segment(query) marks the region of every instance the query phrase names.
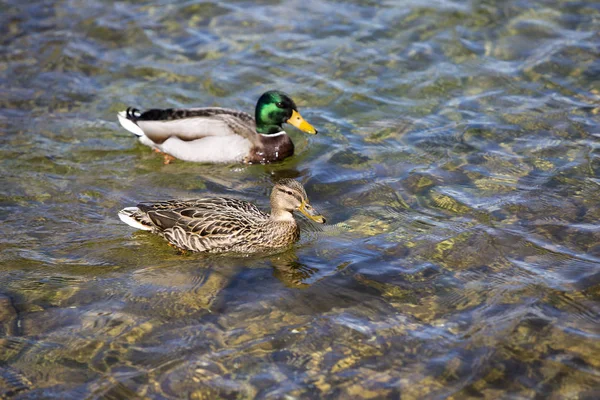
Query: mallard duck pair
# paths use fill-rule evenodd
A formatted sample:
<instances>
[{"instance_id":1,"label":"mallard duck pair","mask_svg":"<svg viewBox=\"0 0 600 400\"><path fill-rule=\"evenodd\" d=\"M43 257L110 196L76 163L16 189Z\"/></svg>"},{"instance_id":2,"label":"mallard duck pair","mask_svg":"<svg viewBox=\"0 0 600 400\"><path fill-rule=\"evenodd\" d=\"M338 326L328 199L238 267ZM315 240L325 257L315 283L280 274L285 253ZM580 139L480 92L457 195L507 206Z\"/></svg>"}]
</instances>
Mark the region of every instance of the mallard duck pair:
<instances>
[{"instance_id":1,"label":"mallard duck pair","mask_svg":"<svg viewBox=\"0 0 600 400\"><path fill-rule=\"evenodd\" d=\"M294 144L281 125L286 122L312 135L318 131L301 117L293 100L282 92L270 91L263 94L256 103L255 118L244 112L222 108L168 109L154 109L142 113L132 107L118 114L121 125L138 137L140 142L166 154L165 164L174 158L199 162L226 162L267 163L281 160L293 154ZM206 198L183 201L175 200L151 203L141 203L136 207L129 207L119 211L119 218L132 227L156 233L178 248L191 251L217 253L229 252L244 253L266 252L291 245L299 239L299 228L293 216L293 211L299 211L311 220L320 223L325 223L325 218L311 206L303 186L295 180L283 179L275 185L271 194L271 215L262 212L253 203L231 198Z\"/></svg>"}]
</instances>

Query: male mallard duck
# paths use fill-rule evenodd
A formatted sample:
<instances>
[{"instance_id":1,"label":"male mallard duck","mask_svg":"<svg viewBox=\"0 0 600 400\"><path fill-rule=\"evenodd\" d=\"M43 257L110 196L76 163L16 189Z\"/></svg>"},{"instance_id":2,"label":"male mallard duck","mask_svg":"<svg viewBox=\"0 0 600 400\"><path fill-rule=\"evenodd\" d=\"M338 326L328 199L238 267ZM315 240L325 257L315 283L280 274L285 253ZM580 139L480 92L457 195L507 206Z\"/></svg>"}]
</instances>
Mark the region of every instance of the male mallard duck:
<instances>
[{"instance_id":1,"label":"male mallard duck","mask_svg":"<svg viewBox=\"0 0 600 400\"><path fill-rule=\"evenodd\" d=\"M267 214L259 210L254 204L241 200L229 198L204 198L192 200L175 200L140 204L136 207L125 208L119 212L119 218L132 227L157 233L173 245L184 250L218 253L226 252L249 253L272 250L290 245L299 239L300 230L292 214L296 209L313 221L324 224L326 219L310 206L308 197L301 183L291 179L283 179L275 185L270 196L271 214Z\"/></svg>"},{"instance_id":2,"label":"male mallard duck","mask_svg":"<svg viewBox=\"0 0 600 400\"><path fill-rule=\"evenodd\" d=\"M255 118L245 112L217 107L182 109L152 109L142 113L136 109L130 108L117 114L119 121L123 127L137 136L142 143L166 154L165 163L174 158L190 161L212 163L228 162L267 163L281 160L294 154L294 145L287 133L282 129L282 124L286 122L309 134L316 134L317 130L301 117L293 100L281 91L267 91L258 99L255 110Z\"/></svg>"}]
</instances>

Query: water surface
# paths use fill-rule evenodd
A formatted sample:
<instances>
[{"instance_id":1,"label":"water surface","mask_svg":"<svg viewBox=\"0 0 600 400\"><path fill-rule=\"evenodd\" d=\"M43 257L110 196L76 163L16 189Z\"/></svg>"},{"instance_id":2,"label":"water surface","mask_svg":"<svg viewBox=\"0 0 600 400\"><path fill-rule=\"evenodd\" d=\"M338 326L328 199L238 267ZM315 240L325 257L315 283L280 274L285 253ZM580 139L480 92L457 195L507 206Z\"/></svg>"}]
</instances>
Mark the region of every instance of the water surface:
<instances>
[{"instance_id":1,"label":"water surface","mask_svg":"<svg viewBox=\"0 0 600 400\"><path fill-rule=\"evenodd\" d=\"M23 399L56 398L262 398L598 398L600 389L600 162L598 150L600 101L600 5L594 1L529 0L511 1L228 1L3 1L0 22L0 397ZM305 222L302 241L291 250L270 257L183 256L157 238L124 225L117 218L118 209L140 201L224 194L254 201L266 210L273 181L291 176L304 182L312 202L331 222L322 231ZM216 105L252 111L258 95L271 88L287 91L320 134L310 137L288 127L298 150L293 158L272 166L208 165L180 162L169 165L118 125L115 113L130 105L141 108Z\"/></svg>"}]
</instances>

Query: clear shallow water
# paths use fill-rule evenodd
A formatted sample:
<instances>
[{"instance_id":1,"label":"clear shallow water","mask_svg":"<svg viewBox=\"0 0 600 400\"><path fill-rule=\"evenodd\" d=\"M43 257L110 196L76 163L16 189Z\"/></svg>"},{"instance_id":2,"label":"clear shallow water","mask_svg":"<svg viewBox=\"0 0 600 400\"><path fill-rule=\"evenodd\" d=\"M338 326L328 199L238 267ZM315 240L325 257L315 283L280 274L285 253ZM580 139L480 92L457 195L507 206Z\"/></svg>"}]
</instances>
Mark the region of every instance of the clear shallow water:
<instances>
[{"instance_id":1,"label":"clear shallow water","mask_svg":"<svg viewBox=\"0 0 600 400\"><path fill-rule=\"evenodd\" d=\"M597 397L600 384L600 161L598 155L600 88L600 7L596 2L538 1L258 2L170 2L12 1L3 1L1 18L0 105L0 396L15 398L407 398L550 398ZM304 238L293 250L275 256L239 258L179 254L158 238L131 230L115 217L118 210L137 201L218 194L247 198L265 207L273 180L282 176L303 180L312 202L332 223L322 231L305 224ZM178 162L168 165L117 125L115 113L130 105L141 107L219 105L252 111L257 96L273 87L291 93L305 118L322 132L311 138L290 128L298 153L283 163L267 166L213 166Z\"/></svg>"}]
</instances>

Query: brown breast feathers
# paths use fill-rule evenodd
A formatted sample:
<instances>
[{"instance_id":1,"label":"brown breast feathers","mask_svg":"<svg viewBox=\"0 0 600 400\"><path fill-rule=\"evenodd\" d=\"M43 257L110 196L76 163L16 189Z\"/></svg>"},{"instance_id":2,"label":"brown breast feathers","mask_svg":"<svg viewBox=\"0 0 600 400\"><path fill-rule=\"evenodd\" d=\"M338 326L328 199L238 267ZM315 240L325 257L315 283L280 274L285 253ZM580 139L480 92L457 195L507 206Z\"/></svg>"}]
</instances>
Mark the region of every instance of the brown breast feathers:
<instances>
[{"instance_id":1,"label":"brown breast feathers","mask_svg":"<svg viewBox=\"0 0 600 400\"><path fill-rule=\"evenodd\" d=\"M294 145L290 137L286 133L282 134L269 136L270 135L260 135L260 143L252 148L249 155L245 158L245 162L250 164L261 163L269 163L282 160L294 154Z\"/></svg>"}]
</instances>

